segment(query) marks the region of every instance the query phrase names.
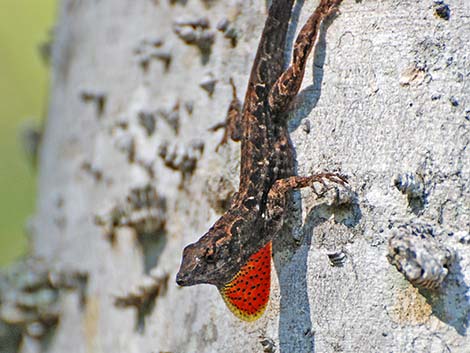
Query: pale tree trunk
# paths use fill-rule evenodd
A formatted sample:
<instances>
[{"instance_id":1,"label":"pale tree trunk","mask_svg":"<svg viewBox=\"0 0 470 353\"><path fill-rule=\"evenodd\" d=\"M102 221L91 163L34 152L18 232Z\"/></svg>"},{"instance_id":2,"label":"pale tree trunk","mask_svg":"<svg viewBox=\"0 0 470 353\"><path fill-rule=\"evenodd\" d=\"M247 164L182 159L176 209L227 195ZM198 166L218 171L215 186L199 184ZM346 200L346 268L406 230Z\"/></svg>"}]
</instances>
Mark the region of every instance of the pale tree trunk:
<instances>
[{"instance_id":1,"label":"pale tree trunk","mask_svg":"<svg viewBox=\"0 0 470 353\"><path fill-rule=\"evenodd\" d=\"M228 79L232 77L242 99L266 13L266 3L261 1L65 0L61 2L52 55L52 86L50 107L41 149L38 208L32 224L33 253L62 269L71 269L88 274L85 301L81 304L77 291L67 291L60 297L61 317L43 350L47 352L263 352L470 352L469 326L470 238L470 1L448 0L448 6L428 0L343 1L340 14L324 29L309 64L303 87L292 111L291 136L296 152L298 175L306 175L325 170L346 174L357 197L350 205L328 207L308 189L297 195L291 212L303 215L275 243L271 300L264 317L253 323L240 322L225 306L215 287L204 285L178 289L174 280L185 245L198 239L219 216L238 183L239 146L233 142L215 151L222 134L208 129L223 120L232 94ZM289 37L290 43L318 2L299 0L295 7ZM413 286L390 262L400 263L410 278L418 270ZM38 350L38 345L25 339L23 352ZM437 290L420 288L425 280L436 286Z\"/></svg>"}]
</instances>

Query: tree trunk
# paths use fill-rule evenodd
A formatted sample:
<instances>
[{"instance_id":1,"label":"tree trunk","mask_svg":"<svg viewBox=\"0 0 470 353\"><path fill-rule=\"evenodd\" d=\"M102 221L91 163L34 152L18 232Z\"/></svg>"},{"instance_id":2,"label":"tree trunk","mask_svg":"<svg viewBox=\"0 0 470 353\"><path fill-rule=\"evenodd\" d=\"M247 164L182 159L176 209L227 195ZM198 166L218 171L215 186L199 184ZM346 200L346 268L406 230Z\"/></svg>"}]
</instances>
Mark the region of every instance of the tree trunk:
<instances>
[{"instance_id":1,"label":"tree trunk","mask_svg":"<svg viewBox=\"0 0 470 353\"><path fill-rule=\"evenodd\" d=\"M69 268L88 274L85 300L81 305L78 292L65 291L61 299L61 320L42 349L47 352L320 352L468 352L470 261L470 84L470 3L465 0L449 0L449 5L430 1L343 1L340 15L324 27L307 72L302 90L292 109L290 130L296 153L298 175L308 175L320 171L339 171L347 176L356 196L351 205L330 207L307 190L295 195L291 231L280 234L274 245L274 274L270 303L263 317L254 323L241 322L229 312L213 285L178 288L174 280L185 245L198 239L220 215L238 183L239 145L233 142L215 151L222 133L208 130L224 119L232 94L229 80L231 76L242 100L268 6L260 1L170 0L137 1L127 0L63 0L53 48L51 102L41 150L38 207L32 225L33 255L45 258L60 269ZM297 1L289 33L289 44L317 5L317 1ZM38 345L23 343L23 352L36 350Z\"/></svg>"}]
</instances>

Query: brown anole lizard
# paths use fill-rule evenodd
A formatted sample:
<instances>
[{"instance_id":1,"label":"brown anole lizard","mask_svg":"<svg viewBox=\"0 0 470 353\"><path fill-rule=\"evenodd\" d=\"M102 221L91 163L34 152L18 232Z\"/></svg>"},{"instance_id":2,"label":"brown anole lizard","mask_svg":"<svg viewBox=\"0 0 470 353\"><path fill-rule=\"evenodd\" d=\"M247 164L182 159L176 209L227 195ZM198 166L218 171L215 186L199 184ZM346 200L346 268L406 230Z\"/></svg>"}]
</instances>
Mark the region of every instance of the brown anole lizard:
<instances>
[{"instance_id":1,"label":"brown anole lizard","mask_svg":"<svg viewBox=\"0 0 470 353\"><path fill-rule=\"evenodd\" d=\"M271 241L282 228L288 194L291 190L311 186L316 182L323 183L327 180L343 185L347 182L344 177L333 173L322 173L306 177L294 176L294 156L287 129L287 110L300 88L303 78L307 59L315 44L322 22L336 11L342 0L322 0L301 30L295 42L291 64L285 70L284 55L285 40L294 0L274 0L269 10L250 76L242 110L232 101L223 142L230 136L236 140L241 138L241 163L239 191L234 195L229 208L199 240L184 249L182 262L176 280L179 285L186 286L207 283L217 286L229 308L239 317L249 321L258 318L265 309L269 297L270 275Z\"/></svg>"}]
</instances>

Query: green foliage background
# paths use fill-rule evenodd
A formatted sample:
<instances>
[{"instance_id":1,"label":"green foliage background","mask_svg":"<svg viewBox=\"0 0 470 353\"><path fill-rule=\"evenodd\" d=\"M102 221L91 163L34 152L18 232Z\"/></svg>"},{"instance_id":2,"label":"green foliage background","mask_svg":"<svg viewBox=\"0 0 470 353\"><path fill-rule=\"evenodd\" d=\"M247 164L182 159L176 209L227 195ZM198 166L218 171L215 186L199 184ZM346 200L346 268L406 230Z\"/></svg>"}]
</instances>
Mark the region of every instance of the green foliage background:
<instances>
[{"instance_id":1,"label":"green foliage background","mask_svg":"<svg viewBox=\"0 0 470 353\"><path fill-rule=\"evenodd\" d=\"M38 50L39 45L48 40L50 31L53 26L57 0L0 0L0 266L7 264L26 251L27 241L24 229L26 219L34 212L35 192L35 171L25 157L18 138L19 128L25 120L35 120L39 123L44 117L47 107L47 85L48 69L41 59Z\"/></svg>"}]
</instances>

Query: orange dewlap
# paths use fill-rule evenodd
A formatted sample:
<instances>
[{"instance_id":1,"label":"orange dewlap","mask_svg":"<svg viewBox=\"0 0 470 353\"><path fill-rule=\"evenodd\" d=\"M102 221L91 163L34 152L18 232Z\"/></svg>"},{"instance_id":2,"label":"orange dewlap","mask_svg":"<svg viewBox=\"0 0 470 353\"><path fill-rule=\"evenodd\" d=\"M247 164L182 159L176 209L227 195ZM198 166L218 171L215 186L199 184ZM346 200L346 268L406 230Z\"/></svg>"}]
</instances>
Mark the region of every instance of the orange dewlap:
<instances>
[{"instance_id":1,"label":"orange dewlap","mask_svg":"<svg viewBox=\"0 0 470 353\"><path fill-rule=\"evenodd\" d=\"M229 283L219 289L220 292L228 308L239 318L246 321L253 321L259 318L263 314L268 302L270 293L271 267L271 241L268 244L250 257L248 261L234 277Z\"/></svg>"}]
</instances>

